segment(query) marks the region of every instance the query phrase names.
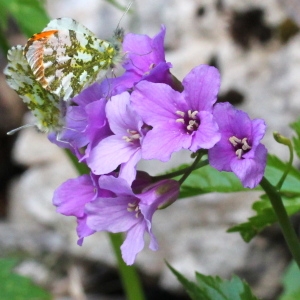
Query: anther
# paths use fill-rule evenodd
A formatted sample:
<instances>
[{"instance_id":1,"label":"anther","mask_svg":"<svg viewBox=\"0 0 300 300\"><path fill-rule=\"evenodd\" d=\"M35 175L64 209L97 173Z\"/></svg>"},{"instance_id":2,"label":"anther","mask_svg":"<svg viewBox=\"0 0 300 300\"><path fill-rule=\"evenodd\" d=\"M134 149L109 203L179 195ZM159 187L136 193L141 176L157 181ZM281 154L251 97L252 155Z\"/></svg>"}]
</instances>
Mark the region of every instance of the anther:
<instances>
[{"instance_id":1,"label":"anther","mask_svg":"<svg viewBox=\"0 0 300 300\"><path fill-rule=\"evenodd\" d=\"M185 115L185 113L181 111L176 111L176 114L182 117L186 116Z\"/></svg>"},{"instance_id":2,"label":"anther","mask_svg":"<svg viewBox=\"0 0 300 300\"><path fill-rule=\"evenodd\" d=\"M184 119L180 118L175 120L177 121L175 122L182 123L184 124L185 123Z\"/></svg>"},{"instance_id":3,"label":"anther","mask_svg":"<svg viewBox=\"0 0 300 300\"><path fill-rule=\"evenodd\" d=\"M188 113L189 118L194 119L196 119L196 115L198 114L198 111L191 112L193 111L189 110Z\"/></svg>"},{"instance_id":4,"label":"anther","mask_svg":"<svg viewBox=\"0 0 300 300\"><path fill-rule=\"evenodd\" d=\"M234 146L236 146L243 141L241 141L241 140L234 136L233 136L229 138L230 143Z\"/></svg>"}]
</instances>

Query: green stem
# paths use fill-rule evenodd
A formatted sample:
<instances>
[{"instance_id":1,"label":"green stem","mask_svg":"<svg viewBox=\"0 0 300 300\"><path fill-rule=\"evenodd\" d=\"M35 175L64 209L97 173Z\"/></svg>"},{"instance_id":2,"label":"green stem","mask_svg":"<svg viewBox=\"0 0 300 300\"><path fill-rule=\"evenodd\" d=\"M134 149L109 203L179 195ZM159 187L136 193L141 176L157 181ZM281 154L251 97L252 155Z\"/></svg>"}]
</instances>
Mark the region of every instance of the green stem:
<instances>
[{"instance_id":1,"label":"green stem","mask_svg":"<svg viewBox=\"0 0 300 300\"><path fill-rule=\"evenodd\" d=\"M124 262L121 255L120 247L123 242L123 237L121 233L115 234L108 233L111 243L114 252L117 260L119 273L127 300L144 300L145 298L143 292L142 286L137 273L133 266L127 266ZM66 150L66 153L70 159L76 169L80 175L89 174L90 170L85 164L79 163L76 157L68 150Z\"/></svg>"},{"instance_id":2,"label":"green stem","mask_svg":"<svg viewBox=\"0 0 300 300\"><path fill-rule=\"evenodd\" d=\"M184 168L167 174L155 176L153 178L155 182L162 180L167 179L173 178L184 174L187 172L190 172L191 168L191 166ZM195 166L193 161L193 170L195 170L205 166L208 164L208 160L207 159L198 163L199 160L198 159L196 164Z\"/></svg>"},{"instance_id":3,"label":"green stem","mask_svg":"<svg viewBox=\"0 0 300 300\"><path fill-rule=\"evenodd\" d=\"M290 170L292 166L294 154L293 151L293 147L290 141L287 145L289 149L290 154L290 158L288 164L287 162L287 167L281 178L277 184L276 186L277 190L280 190Z\"/></svg>"},{"instance_id":4,"label":"green stem","mask_svg":"<svg viewBox=\"0 0 300 300\"><path fill-rule=\"evenodd\" d=\"M145 298L143 293L142 286L138 274L133 266L127 266L124 262L121 255L120 247L123 242L123 235L120 233L115 234L109 233L109 237L118 263L118 268L122 282L126 295L126 299L131 300L144 300Z\"/></svg>"},{"instance_id":5,"label":"green stem","mask_svg":"<svg viewBox=\"0 0 300 300\"><path fill-rule=\"evenodd\" d=\"M260 183L261 186L269 197L271 203L276 215L289 249L293 256L300 270L300 242L297 236L291 223L288 215L283 204L281 196L277 189L264 177Z\"/></svg>"},{"instance_id":6,"label":"green stem","mask_svg":"<svg viewBox=\"0 0 300 300\"><path fill-rule=\"evenodd\" d=\"M181 184L182 184L192 172L196 167L201 159L203 155L203 153L201 152L199 152L196 158L192 164L186 171L180 179L180 180L177 181Z\"/></svg>"}]
</instances>

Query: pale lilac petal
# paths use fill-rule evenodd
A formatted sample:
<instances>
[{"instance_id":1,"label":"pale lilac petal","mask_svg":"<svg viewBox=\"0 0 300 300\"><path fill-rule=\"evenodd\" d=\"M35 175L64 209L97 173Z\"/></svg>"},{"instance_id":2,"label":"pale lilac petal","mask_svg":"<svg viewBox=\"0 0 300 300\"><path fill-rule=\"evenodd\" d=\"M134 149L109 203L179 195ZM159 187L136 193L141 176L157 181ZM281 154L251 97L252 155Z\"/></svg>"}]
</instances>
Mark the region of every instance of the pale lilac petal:
<instances>
[{"instance_id":1,"label":"pale lilac petal","mask_svg":"<svg viewBox=\"0 0 300 300\"><path fill-rule=\"evenodd\" d=\"M189 107L193 110L202 111L202 110L211 112L213 105L217 100L217 96L220 86L220 75L218 70L214 67L206 65L200 65L191 70L189 74L185 77L182 83L184 87L183 93Z\"/></svg>"},{"instance_id":2,"label":"pale lilac petal","mask_svg":"<svg viewBox=\"0 0 300 300\"><path fill-rule=\"evenodd\" d=\"M128 231L125 240L122 245L121 247L122 257L123 259L127 265L131 265L134 263L136 256L144 247L144 237L145 229L145 224L142 220L135 226L134 226L129 230Z\"/></svg>"},{"instance_id":3,"label":"pale lilac petal","mask_svg":"<svg viewBox=\"0 0 300 300\"><path fill-rule=\"evenodd\" d=\"M95 231L88 227L86 223L87 216L86 215L80 218L77 218L77 229L76 227L77 234L79 238L77 242L78 245L81 246L82 246L84 238L93 234Z\"/></svg>"},{"instance_id":4,"label":"pale lilac petal","mask_svg":"<svg viewBox=\"0 0 300 300\"><path fill-rule=\"evenodd\" d=\"M127 91L119 95L113 96L106 106L106 112L110 127L114 134L119 135L127 135L127 129L139 131L143 124L141 119L136 112L129 107L130 103L130 95Z\"/></svg>"},{"instance_id":5,"label":"pale lilac petal","mask_svg":"<svg viewBox=\"0 0 300 300\"><path fill-rule=\"evenodd\" d=\"M84 208L87 203L93 200L95 196L95 192L93 183L89 175L83 175L75 179L70 179L64 183L58 188L55 190L53 198L53 204L58 207L56 211L64 215L70 216L83 217L84 213Z\"/></svg>"},{"instance_id":6,"label":"pale lilac petal","mask_svg":"<svg viewBox=\"0 0 300 300\"><path fill-rule=\"evenodd\" d=\"M86 134L93 143L102 139L110 134L111 132L108 127L107 125L106 127L107 121L105 112L105 108L107 101L107 100L103 98L101 99L93 102L89 104L85 107L85 109L87 116L88 122L87 127L85 131Z\"/></svg>"},{"instance_id":7,"label":"pale lilac petal","mask_svg":"<svg viewBox=\"0 0 300 300\"><path fill-rule=\"evenodd\" d=\"M153 251L157 251L159 247L158 244L158 243L156 238L152 232L152 231L147 232L149 233L150 239L149 248Z\"/></svg>"},{"instance_id":8,"label":"pale lilac petal","mask_svg":"<svg viewBox=\"0 0 300 300\"><path fill-rule=\"evenodd\" d=\"M119 178L123 178L127 181L130 186L134 180L135 180L137 171L136 172L136 167L137 163L141 160L141 149L139 148L140 149L136 149L136 153L135 151L130 158L126 163L122 163L120 168L119 177Z\"/></svg>"},{"instance_id":9,"label":"pale lilac petal","mask_svg":"<svg viewBox=\"0 0 300 300\"><path fill-rule=\"evenodd\" d=\"M200 111L198 114L200 121L200 125L198 129L194 134L193 138L192 139L192 143L189 149L194 152L195 152L201 148L207 149L211 148L220 140L221 136L219 132L219 128L213 116L210 112L204 111Z\"/></svg>"},{"instance_id":10,"label":"pale lilac petal","mask_svg":"<svg viewBox=\"0 0 300 300\"><path fill-rule=\"evenodd\" d=\"M101 176L99 180L99 186L103 189L111 191L118 195L123 195L135 197L135 194L133 193L131 188L129 184L125 179L121 178L117 178L113 176Z\"/></svg>"},{"instance_id":11,"label":"pale lilac petal","mask_svg":"<svg viewBox=\"0 0 300 300\"><path fill-rule=\"evenodd\" d=\"M92 229L96 231L108 231L113 233L120 232L124 232L128 230L138 222L140 218L136 218L134 212L127 212L128 203L134 202L134 198L127 196L119 196L116 198L98 198L92 202L86 205L87 225Z\"/></svg>"},{"instance_id":12,"label":"pale lilac petal","mask_svg":"<svg viewBox=\"0 0 300 300\"><path fill-rule=\"evenodd\" d=\"M267 150L264 145L261 144L257 146L255 153L255 159L233 159L231 163L231 169L241 181L244 187L253 188L257 186L261 180L264 174L266 163Z\"/></svg>"},{"instance_id":13,"label":"pale lilac petal","mask_svg":"<svg viewBox=\"0 0 300 300\"><path fill-rule=\"evenodd\" d=\"M164 40L166 29L163 25L160 32L154 37L152 38L146 35L128 34L124 37L123 45L123 49L127 54L127 59L123 65L123 66L127 71L132 70L141 75L149 71L153 68L153 65L156 65L160 62L165 61L164 48Z\"/></svg>"},{"instance_id":14,"label":"pale lilac petal","mask_svg":"<svg viewBox=\"0 0 300 300\"><path fill-rule=\"evenodd\" d=\"M208 156L209 162L211 166L219 171L223 171L232 172L230 164L232 159L236 158L236 156L235 151L231 148L233 148L228 139L224 139L222 138L214 147L208 150Z\"/></svg>"},{"instance_id":15,"label":"pale lilac petal","mask_svg":"<svg viewBox=\"0 0 300 300\"><path fill-rule=\"evenodd\" d=\"M225 135L228 137L235 136L239 138L243 138L252 135L252 126L251 121L248 115L244 112L240 110L235 109L230 103L227 102L223 103L217 103L214 107L213 114L217 122L222 133L222 136Z\"/></svg>"},{"instance_id":16,"label":"pale lilac petal","mask_svg":"<svg viewBox=\"0 0 300 300\"><path fill-rule=\"evenodd\" d=\"M256 119L252 120L252 133L253 137L252 144L252 148L254 148L259 144L261 140L264 136L266 131L266 125L264 120L262 119Z\"/></svg>"},{"instance_id":17,"label":"pale lilac petal","mask_svg":"<svg viewBox=\"0 0 300 300\"><path fill-rule=\"evenodd\" d=\"M180 129L181 124L176 123L172 131L165 131L160 128L161 127L155 128L148 132L144 139L142 143L142 159L158 159L162 161L168 161L173 153L182 149L182 148L186 149L190 148L192 136L183 133Z\"/></svg>"},{"instance_id":18,"label":"pale lilac petal","mask_svg":"<svg viewBox=\"0 0 300 300\"><path fill-rule=\"evenodd\" d=\"M92 149L87 160L88 165L91 169L93 173L98 175L105 174L109 173L115 170L120 164L128 161L131 157L139 148L139 144L135 143L130 143L122 139L122 136L113 135L104 139L97 145Z\"/></svg>"},{"instance_id":19,"label":"pale lilac petal","mask_svg":"<svg viewBox=\"0 0 300 300\"><path fill-rule=\"evenodd\" d=\"M178 92L174 90L166 84L158 83L153 83L146 81L142 81L136 85L135 89L131 96L132 105L137 112L148 125L154 126L162 123L162 126L170 124L170 120L175 121L179 116L175 114L178 110L186 112L188 108L182 95Z\"/></svg>"}]
</instances>

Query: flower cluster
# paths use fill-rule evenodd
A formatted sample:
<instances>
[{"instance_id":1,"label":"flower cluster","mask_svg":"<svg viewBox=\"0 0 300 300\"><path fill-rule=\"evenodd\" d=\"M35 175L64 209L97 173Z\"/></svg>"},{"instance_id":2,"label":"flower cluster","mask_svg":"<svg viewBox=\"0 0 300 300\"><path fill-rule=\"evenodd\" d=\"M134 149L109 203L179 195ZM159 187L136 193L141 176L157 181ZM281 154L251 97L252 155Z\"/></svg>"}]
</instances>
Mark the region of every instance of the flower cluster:
<instances>
[{"instance_id":1,"label":"flower cluster","mask_svg":"<svg viewBox=\"0 0 300 300\"><path fill-rule=\"evenodd\" d=\"M78 223L77 232L79 237L78 244L82 244L84 238L97 231L126 232L126 238L121 248L124 261L128 264L132 264L136 256L144 247L144 234L148 233L150 237L150 249L155 250L159 247L151 228L152 216L156 210L169 205L178 198L180 183L172 179L156 181L149 175L136 169L137 163L142 159L156 159L164 162L168 161L173 153L182 149L187 149L194 153L200 151L208 153L209 163L219 171L234 172L245 187L253 188L259 183L263 175L266 163L266 149L260 142L265 132L265 124L261 119L251 120L246 113L236 109L228 103L215 104L220 85L220 74L216 68L206 65L197 66L186 75L181 83L169 72L172 65L165 60L164 47L165 26L153 39L145 35L126 34L123 44L123 50L127 54L123 64L124 74L119 77L107 79L88 88L72 99L73 104L67 108L65 129L57 134L53 133L49 137L51 141L64 148L68 148L84 163L90 168L90 174L71 179L61 185L55 192L53 201L59 213L69 216L76 216Z\"/></svg>"}]
</instances>

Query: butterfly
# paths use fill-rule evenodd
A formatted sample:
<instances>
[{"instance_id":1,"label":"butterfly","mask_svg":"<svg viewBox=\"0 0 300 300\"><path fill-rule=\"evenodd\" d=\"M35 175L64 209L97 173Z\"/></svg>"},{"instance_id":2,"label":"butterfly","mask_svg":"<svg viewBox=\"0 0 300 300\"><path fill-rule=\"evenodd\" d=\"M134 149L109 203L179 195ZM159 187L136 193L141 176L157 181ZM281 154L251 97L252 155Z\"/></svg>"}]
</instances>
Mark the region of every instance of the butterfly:
<instances>
[{"instance_id":1,"label":"butterfly","mask_svg":"<svg viewBox=\"0 0 300 300\"><path fill-rule=\"evenodd\" d=\"M117 29L111 42L99 39L88 29L74 20L69 18L59 18L51 21L43 31L32 36L28 41L24 49L24 54L33 73L37 81L47 90L65 100L67 100L73 97L90 84L104 77L108 69L122 61L123 54L121 52L124 33L122 29Z\"/></svg>"},{"instance_id":2,"label":"butterfly","mask_svg":"<svg viewBox=\"0 0 300 300\"><path fill-rule=\"evenodd\" d=\"M70 18L59 18L51 21L42 32L35 34L29 39L24 47L20 46L14 47L8 51L8 64L5 70L6 79L11 88L15 90L27 105L37 119L37 125L38 129L45 132L60 131L63 127L66 110L66 106L69 105L69 100L79 93L85 88L95 82L103 78L108 70L123 60L122 47L122 43L124 35L124 31L118 27L115 31L114 36L111 42L99 39L87 28L74 20Z\"/></svg>"}]
</instances>

